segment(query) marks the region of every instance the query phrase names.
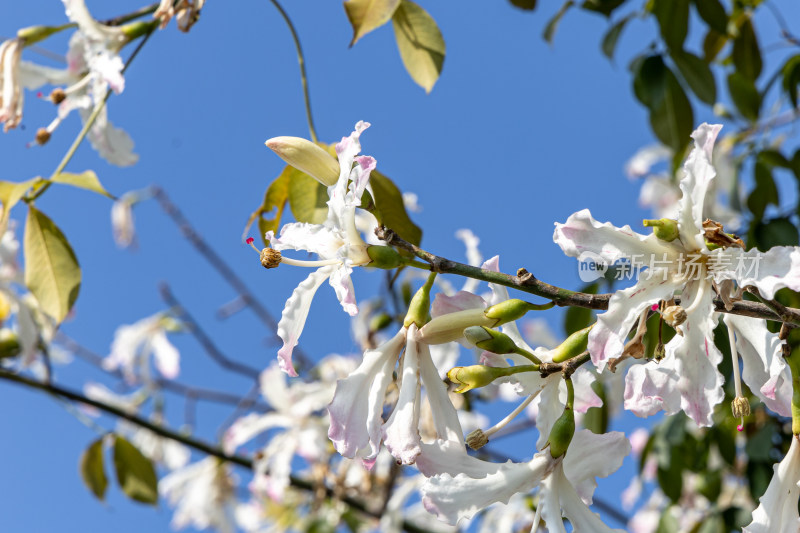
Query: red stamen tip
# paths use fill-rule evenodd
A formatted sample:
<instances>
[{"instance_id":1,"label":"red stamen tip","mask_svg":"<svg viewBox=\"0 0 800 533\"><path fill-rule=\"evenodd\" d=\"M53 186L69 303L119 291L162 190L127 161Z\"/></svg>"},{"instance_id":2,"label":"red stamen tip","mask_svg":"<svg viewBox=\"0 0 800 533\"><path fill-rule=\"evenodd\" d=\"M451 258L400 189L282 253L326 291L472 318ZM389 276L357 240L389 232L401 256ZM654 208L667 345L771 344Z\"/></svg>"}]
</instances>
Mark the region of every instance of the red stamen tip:
<instances>
[{"instance_id":1,"label":"red stamen tip","mask_svg":"<svg viewBox=\"0 0 800 533\"><path fill-rule=\"evenodd\" d=\"M741 424L737 426L737 430L740 432L744 431L743 430L743 425Z\"/></svg>"},{"instance_id":2,"label":"red stamen tip","mask_svg":"<svg viewBox=\"0 0 800 533\"><path fill-rule=\"evenodd\" d=\"M658 304L654 304L651 306L651 310L653 311L657 311L657 310L659 306Z\"/></svg>"},{"instance_id":3,"label":"red stamen tip","mask_svg":"<svg viewBox=\"0 0 800 533\"><path fill-rule=\"evenodd\" d=\"M253 243L255 238L251 237L247 239L246 242L248 245Z\"/></svg>"}]
</instances>

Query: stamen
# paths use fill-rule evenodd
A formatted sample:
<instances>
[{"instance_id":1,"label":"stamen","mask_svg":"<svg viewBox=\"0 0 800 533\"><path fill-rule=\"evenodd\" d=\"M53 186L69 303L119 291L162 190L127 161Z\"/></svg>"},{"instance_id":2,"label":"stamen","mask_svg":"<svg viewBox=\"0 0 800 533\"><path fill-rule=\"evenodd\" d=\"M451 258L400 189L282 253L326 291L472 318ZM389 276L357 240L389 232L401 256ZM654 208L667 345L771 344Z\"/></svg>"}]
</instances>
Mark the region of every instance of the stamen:
<instances>
[{"instance_id":1,"label":"stamen","mask_svg":"<svg viewBox=\"0 0 800 533\"><path fill-rule=\"evenodd\" d=\"M316 267L332 265L337 265L342 263L342 261L338 259L318 260L312 261L298 260L285 257L281 257L280 262L286 264L295 266L308 267Z\"/></svg>"},{"instance_id":2,"label":"stamen","mask_svg":"<svg viewBox=\"0 0 800 533\"><path fill-rule=\"evenodd\" d=\"M728 324L726 324L728 332L730 348L733 370L733 374L735 390L735 396L738 398L743 396L742 391L740 372L739 365L739 360L735 342L735 336L732 327Z\"/></svg>"},{"instance_id":3,"label":"stamen","mask_svg":"<svg viewBox=\"0 0 800 533\"><path fill-rule=\"evenodd\" d=\"M539 393L539 390L526 398L523 402L508 415L494 426L482 433L488 438L503 428L525 409Z\"/></svg>"},{"instance_id":4,"label":"stamen","mask_svg":"<svg viewBox=\"0 0 800 533\"><path fill-rule=\"evenodd\" d=\"M537 533L538 531L541 518L541 512L542 506L541 497L537 505L530 533Z\"/></svg>"}]
</instances>

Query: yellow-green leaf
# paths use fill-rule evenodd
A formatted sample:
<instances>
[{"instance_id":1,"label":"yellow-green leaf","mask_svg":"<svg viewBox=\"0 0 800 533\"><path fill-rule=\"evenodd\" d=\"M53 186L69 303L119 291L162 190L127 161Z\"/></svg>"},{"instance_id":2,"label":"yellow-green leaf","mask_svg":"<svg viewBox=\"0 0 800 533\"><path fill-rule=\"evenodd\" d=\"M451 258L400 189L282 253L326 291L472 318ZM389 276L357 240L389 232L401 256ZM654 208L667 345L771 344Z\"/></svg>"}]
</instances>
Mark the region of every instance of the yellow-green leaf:
<instances>
[{"instance_id":1,"label":"yellow-green leaf","mask_svg":"<svg viewBox=\"0 0 800 533\"><path fill-rule=\"evenodd\" d=\"M250 215L244 231L244 236L246 237L253 223L258 219L258 225L262 240L266 243L264 236L267 231L277 231L287 201L289 196L289 186L291 174L294 169L287 165L277 178L271 183L267 189L261 206L254 212ZM265 215L271 214L274 209L277 209L273 218L265 218Z\"/></svg>"},{"instance_id":2,"label":"yellow-green leaf","mask_svg":"<svg viewBox=\"0 0 800 533\"><path fill-rule=\"evenodd\" d=\"M429 93L438 79L442 70L445 56L445 43L441 33L433 18L423 9L409 0L403 0L397 8L392 18L396 41L404 66L414 81Z\"/></svg>"},{"instance_id":3,"label":"yellow-green leaf","mask_svg":"<svg viewBox=\"0 0 800 533\"><path fill-rule=\"evenodd\" d=\"M103 448L103 438L101 437L92 443L82 454L80 460L80 471L83 481L94 495L100 500L104 500L105 493L108 483L104 467Z\"/></svg>"},{"instance_id":4,"label":"yellow-green leaf","mask_svg":"<svg viewBox=\"0 0 800 533\"><path fill-rule=\"evenodd\" d=\"M410 220L405 208L401 192L391 180L382 174L373 170L370 175L370 182L374 197L373 213L379 222L393 230L405 240L414 244L419 245L422 235L421 229Z\"/></svg>"},{"instance_id":5,"label":"yellow-green leaf","mask_svg":"<svg viewBox=\"0 0 800 533\"><path fill-rule=\"evenodd\" d=\"M57 322L61 322L67 315L77 298L81 282L81 271L74 253L67 239L56 225L45 215L32 206L29 206L24 238L25 272L25 284L37 299L45 313L53 317Z\"/></svg>"},{"instance_id":6,"label":"yellow-green leaf","mask_svg":"<svg viewBox=\"0 0 800 533\"><path fill-rule=\"evenodd\" d=\"M136 447L120 436L116 436L114 446L114 462L117 479L122 490L129 498L143 503L156 504L158 500L157 478L152 462L141 453Z\"/></svg>"},{"instance_id":7,"label":"yellow-green leaf","mask_svg":"<svg viewBox=\"0 0 800 533\"><path fill-rule=\"evenodd\" d=\"M305 222L315 224L320 224L326 220L328 211L327 202L329 198L326 187L310 176L292 167L286 167L289 172L288 185L288 197L291 210L294 217L298 222Z\"/></svg>"},{"instance_id":8,"label":"yellow-green leaf","mask_svg":"<svg viewBox=\"0 0 800 533\"><path fill-rule=\"evenodd\" d=\"M65 184L84 189L103 195L114 200L114 196L107 192L100 182L95 172L90 169L80 174L68 173L62 173L52 176L49 180L55 183Z\"/></svg>"},{"instance_id":9,"label":"yellow-green leaf","mask_svg":"<svg viewBox=\"0 0 800 533\"><path fill-rule=\"evenodd\" d=\"M31 187L40 182L43 181L41 177L38 177L18 183L5 181L0 181L0 201L3 207L2 216L0 216L0 235L4 234L12 207L17 203Z\"/></svg>"},{"instance_id":10,"label":"yellow-green leaf","mask_svg":"<svg viewBox=\"0 0 800 533\"><path fill-rule=\"evenodd\" d=\"M345 11L353 29L353 36L350 46L352 46L363 36L388 22L391 18L400 4L400 0L346 0L344 4Z\"/></svg>"}]
</instances>

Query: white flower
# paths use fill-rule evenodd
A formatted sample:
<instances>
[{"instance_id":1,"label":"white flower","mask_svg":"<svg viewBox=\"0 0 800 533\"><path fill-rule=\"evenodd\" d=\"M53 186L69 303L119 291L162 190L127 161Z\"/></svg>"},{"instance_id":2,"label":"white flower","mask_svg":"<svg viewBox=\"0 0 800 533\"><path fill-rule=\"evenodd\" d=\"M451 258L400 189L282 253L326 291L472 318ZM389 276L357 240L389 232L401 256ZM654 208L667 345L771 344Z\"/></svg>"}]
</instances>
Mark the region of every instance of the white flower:
<instances>
[{"instance_id":1,"label":"white flower","mask_svg":"<svg viewBox=\"0 0 800 533\"><path fill-rule=\"evenodd\" d=\"M171 524L174 529L181 529L191 526L197 529L213 528L222 533L231 533L235 532L234 511L235 498L234 489L234 482L229 473L227 465L214 457L209 457L201 461L175 471L161 479L159 483L159 492L175 510Z\"/></svg>"},{"instance_id":2,"label":"white flower","mask_svg":"<svg viewBox=\"0 0 800 533\"><path fill-rule=\"evenodd\" d=\"M166 334L167 328L175 329L175 321L160 313L141 320L131 325L122 326L116 330L110 353L103 361L103 368L110 370L121 369L126 381L133 383L141 379L149 382L150 376L149 356L153 355L155 366L163 376L169 379L174 379L179 374L180 356L178 351L169 341Z\"/></svg>"},{"instance_id":3,"label":"white flower","mask_svg":"<svg viewBox=\"0 0 800 533\"><path fill-rule=\"evenodd\" d=\"M355 225L355 210L360 204L362 194L367 186L370 173L375 167L375 160L368 156L356 157L361 149L359 138L362 132L369 127L368 123L361 121L356 124L355 131L336 145L340 168L339 180L329 188L328 217L324 224L294 223L284 225L278 238L270 231L265 235L274 250L305 250L319 255L319 261L303 262L282 258L281 263L320 267L298 286L287 301L278 326L278 334L284 342L277 356L283 370L293 377L297 375L292 363L292 352L302 332L315 292L324 281L329 281L345 311L353 317L358 311L350 275L354 266L365 265L371 261L366 251L366 246Z\"/></svg>"},{"instance_id":4,"label":"white flower","mask_svg":"<svg viewBox=\"0 0 800 533\"><path fill-rule=\"evenodd\" d=\"M133 206L139 199L138 193L128 192L123 195L114 202L111 209L111 221L113 237L118 247L122 248L126 248L132 245L135 239L135 231L133 211Z\"/></svg>"},{"instance_id":5,"label":"white flower","mask_svg":"<svg viewBox=\"0 0 800 533\"><path fill-rule=\"evenodd\" d=\"M753 521L742 531L746 533L756 533L791 532L800 530L800 517L798 513L798 499L800 499L800 439L799 435L793 435L790 448L783 460L778 464L774 465L774 473L766 492L761 496L758 507L753 513Z\"/></svg>"},{"instance_id":6,"label":"white flower","mask_svg":"<svg viewBox=\"0 0 800 533\"><path fill-rule=\"evenodd\" d=\"M713 146L720 127L703 124L693 134L695 146L684 166L685 175L680 184L683 194L677 219L679 237L670 242L658 239L654 234L645 236L633 232L629 226L619 228L594 220L587 209L574 214L563 224L556 224L554 239L566 254L575 257L589 251L609 265L623 258L643 257L657 261L638 280L635 286L613 293L608 310L600 316L589 337L589 348L594 364L602 371L609 359L621 356L630 329L643 313L661 300L670 300L678 290L688 318L681 328L683 335L676 335L666 346L666 357L658 364L635 365L629 372L627 378L631 393L626 398L626 407L645 413L661 409L670 414L682 409L700 425L710 425L713 407L723 399L722 377L717 368L722 356L714 344L713 294L712 281L735 280L739 287L756 286L765 298L771 299L780 287L800 289L800 247L776 247L763 254L755 250L745 251L736 246L711 250L706 245L702 211L707 191L716 173L710 162ZM692 257L695 268L688 266Z\"/></svg>"}]
</instances>

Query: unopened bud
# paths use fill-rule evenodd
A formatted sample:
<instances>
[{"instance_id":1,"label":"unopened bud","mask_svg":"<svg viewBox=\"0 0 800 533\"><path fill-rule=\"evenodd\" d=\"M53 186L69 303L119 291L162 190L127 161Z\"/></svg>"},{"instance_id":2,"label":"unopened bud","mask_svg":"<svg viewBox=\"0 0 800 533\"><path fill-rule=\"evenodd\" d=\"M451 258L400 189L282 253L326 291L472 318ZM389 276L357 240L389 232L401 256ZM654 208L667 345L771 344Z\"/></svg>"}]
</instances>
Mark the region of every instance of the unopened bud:
<instances>
[{"instance_id":1,"label":"unopened bud","mask_svg":"<svg viewBox=\"0 0 800 533\"><path fill-rule=\"evenodd\" d=\"M501 332L482 326L472 326L467 328L463 332L464 336L468 342L483 350L498 354L502 354L515 353L518 348L512 339L507 335Z\"/></svg>"},{"instance_id":2,"label":"unopened bud","mask_svg":"<svg viewBox=\"0 0 800 533\"><path fill-rule=\"evenodd\" d=\"M373 317L370 321L369 326L369 330L375 332L380 331L391 325L393 318L389 314L384 312L377 315Z\"/></svg>"},{"instance_id":3,"label":"unopened bud","mask_svg":"<svg viewBox=\"0 0 800 533\"><path fill-rule=\"evenodd\" d=\"M589 326L573 333L560 345L552 352L552 361L555 363L563 362L586 351L588 344L588 334L593 326Z\"/></svg>"},{"instance_id":4,"label":"unopened bud","mask_svg":"<svg viewBox=\"0 0 800 533\"><path fill-rule=\"evenodd\" d=\"M509 299L486 309L484 313L486 317L496 321L492 326L496 326L519 319L527 313L531 308L531 304L519 299Z\"/></svg>"},{"instance_id":5,"label":"unopened bud","mask_svg":"<svg viewBox=\"0 0 800 533\"><path fill-rule=\"evenodd\" d=\"M684 323L687 318L687 312L680 306L674 305L665 308L662 312L662 317L667 324L674 328Z\"/></svg>"},{"instance_id":6,"label":"unopened bud","mask_svg":"<svg viewBox=\"0 0 800 533\"><path fill-rule=\"evenodd\" d=\"M431 272L425 284L421 287L417 291L411 299L408 310L403 322L404 327L410 327L411 324L415 324L419 328L421 333L423 327L430 321L430 294L436 274Z\"/></svg>"},{"instance_id":7,"label":"unopened bud","mask_svg":"<svg viewBox=\"0 0 800 533\"><path fill-rule=\"evenodd\" d=\"M473 450L477 450L481 448L486 445L489 441L489 439L481 429L477 429L467 435L465 440L467 445Z\"/></svg>"},{"instance_id":8,"label":"unopened bud","mask_svg":"<svg viewBox=\"0 0 800 533\"><path fill-rule=\"evenodd\" d=\"M21 346L17 334L10 329L4 328L0 330L0 359L9 358L18 355L21 351Z\"/></svg>"},{"instance_id":9,"label":"unopened bud","mask_svg":"<svg viewBox=\"0 0 800 533\"><path fill-rule=\"evenodd\" d=\"M66 28L69 25L59 26L51 26L37 25L24 28L17 31L17 37L24 40L26 46L39 42L53 34Z\"/></svg>"},{"instance_id":10,"label":"unopened bud","mask_svg":"<svg viewBox=\"0 0 800 533\"><path fill-rule=\"evenodd\" d=\"M338 181L340 170L337 160L321 147L310 141L296 137L282 136L267 140L265 144L287 163L293 167L304 172L326 186L331 186Z\"/></svg>"},{"instance_id":11,"label":"unopened bud","mask_svg":"<svg viewBox=\"0 0 800 533\"><path fill-rule=\"evenodd\" d=\"M447 372L447 377L459 387L454 391L458 393L463 393L473 389L483 387L489 384L496 379L507 374L507 369L503 368L480 365L474 365L465 367L456 367Z\"/></svg>"},{"instance_id":12,"label":"unopened bud","mask_svg":"<svg viewBox=\"0 0 800 533\"><path fill-rule=\"evenodd\" d=\"M566 406L564 412L554 424L551 430L548 441L550 453L553 458L558 458L565 454L573 437L575 430L575 422L573 410Z\"/></svg>"},{"instance_id":13,"label":"unopened bud","mask_svg":"<svg viewBox=\"0 0 800 533\"><path fill-rule=\"evenodd\" d=\"M62 88L56 88L50 93L49 98L53 104L57 105L64 101L67 96L65 92Z\"/></svg>"},{"instance_id":14,"label":"unopened bud","mask_svg":"<svg viewBox=\"0 0 800 533\"><path fill-rule=\"evenodd\" d=\"M261 263L263 267L268 269L275 268L280 264L282 257L280 251L276 250L272 248L265 248L260 252L260 257Z\"/></svg>"},{"instance_id":15,"label":"unopened bud","mask_svg":"<svg viewBox=\"0 0 800 533\"><path fill-rule=\"evenodd\" d=\"M738 396L734 398L731 404L732 411L734 418L741 418L749 416L751 412L749 401L745 397Z\"/></svg>"},{"instance_id":16,"label":"unopened bud","mask_svg":"<svg viewBox=\"0 0 800 533\"><path fill-rule=\"evenodd\" d=\"M402 264L402 258L397 250L390 246L372 245L368 245L366 251L371 260L371 261L364 266L385 269L392 269L396 268Z\"/></svg>"},{"instance_id":17,"label":"unopened bud","mask_svg":"<svg viewBox=\"0 0 800 533\"><path fill-rule=\"evenodd\" d=\"M127 41L131 41L148 33L157 27L160 22L156 20L154 21L139 21L124 25L119 28Z\"/></svg>"},{"instance_id":18,"label":"unopened bud","mask_svg":"<svg viewBox=\"0 0 800 533\"><path fill-rule=\"evenodd\" d=\"M51 137L51 133L45 128L39 128L35 136L35 140L36 144L40 145L44 145L49 141Z\"/></svg>"},{"instance_id":19,"label":"unopened bud","mask_svg":"<svg viewBox=\"0 0 800 533\"><path fill-rule=\"evenodd\" d=\"M653 228L653 233L660 239L669 242L674 241L679 235L679 230L677 221L672 219L664 218L659 219L647 219L643 220L643 226Z\"/></svg>"}]
</instances>

